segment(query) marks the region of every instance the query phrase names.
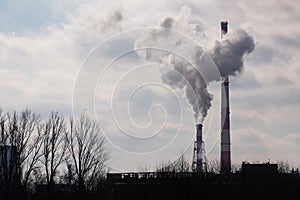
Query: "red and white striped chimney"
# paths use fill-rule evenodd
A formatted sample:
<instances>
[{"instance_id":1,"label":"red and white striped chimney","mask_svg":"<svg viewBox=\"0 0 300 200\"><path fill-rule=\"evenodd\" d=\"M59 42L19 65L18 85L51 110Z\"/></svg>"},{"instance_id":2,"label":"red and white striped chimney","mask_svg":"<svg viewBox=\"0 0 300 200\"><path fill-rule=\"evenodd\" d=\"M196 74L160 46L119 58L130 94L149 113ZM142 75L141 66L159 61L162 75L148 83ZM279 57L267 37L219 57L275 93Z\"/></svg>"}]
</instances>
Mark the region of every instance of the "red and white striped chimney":
<instances>
[{"instance_id":1,"label":"red and white striped chimney","mask_svg":"<svg viewBox=\"0 0 300 200\"><path fill-rule=\"evenodd\" d=\"M230 119L229 112L230 114L229 103L229 79L226 75L226 77L221 77L221 173L230 173L231 171L231 164L230 135ZM222 20L221 25L221 37L225 34L226 34L228 30L227 26L229 22L223 22Z\"/></svg>"}]
</instances>

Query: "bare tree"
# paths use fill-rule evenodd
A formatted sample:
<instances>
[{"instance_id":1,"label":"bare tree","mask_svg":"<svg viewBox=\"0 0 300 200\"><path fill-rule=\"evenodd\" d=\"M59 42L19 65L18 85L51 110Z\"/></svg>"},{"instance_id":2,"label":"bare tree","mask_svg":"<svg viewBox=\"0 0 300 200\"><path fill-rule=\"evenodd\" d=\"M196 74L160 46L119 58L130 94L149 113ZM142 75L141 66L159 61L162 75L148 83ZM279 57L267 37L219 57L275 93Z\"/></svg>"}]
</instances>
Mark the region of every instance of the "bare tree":
<instances>
[{"instance_id":1,"label":"bare tree","mask_svg":"<svg viewBox=\"0 0 300 200\"><path fill-rule=\"evenodd\" d=\"M21 113L20 117L19 128L19 144L18 153L20 156L20 163L19 168L22 169L22 183L24 187L28 187L28 182L31 175L32 171L39 167L37 165L38 160L41 156L42 155L40 150L42 145L42 139L41 135L37 130L38 125L40 121L39 116L37 116L34 112L33 114L30 110L26 110Z\"/></svg>"},{"instance_id":2,"label":"bare tree","mask_svg":"<svg viewBox=\"0 0 300 200\"><path fill-rule=\"evenodd\" d=\"M164 161L162 162L156 166L156 170L154 171L159 172L175 172L175 170L173 166L173 162L168 161Z\"/></svg>"},{"instance_id":3,"label":"bare tree","mask_svg":"<svg viewBox=\"0 0 300 200\"><path fill-rule=\"evenodd\" d=\"M137 169L138 172L150 172L151 171L149 167L145 165L143 166L139 166Z\"/></svg>"},{"instance_id":4,"label":"bare tree","mask_svg":"<svg viewBox=\"0 0 300 200\"><path fill-rule=\"evenodd\" d=\"M45 181L48 186L53 186L55 183L55 179L58 174L58 168L62 163L64 159L67 146L67 141L65 137L66 129L66 124L63 117L56 112L52 112L50 118L44 123L40 124L38 130L42 137L42 156L40 160L42 164L45 175Z\"/></svg>"},{"instance_id":5,"label":"bare tree","mask_svg":"<svg viewBox=\"0 0 300 200\"><path fill-rule=\"evenodd\" d=\"M4 176L4 181L6 185L6 190L11 190L13 186L16 190L21 184L25 190L28 185L29 178L32 172L36 167L37 162L40 155L41 141L41 137L37 132L37 128L39 121L39 116L27 109L18 114L15 112L11 113L7 113L4 115L0 112L1 146L1 158L2 168Z\"/></svg>"},{"instance_id":6,"label":"bare tree","mask_svg":"<svg viewBox=\"0 0 300 200\"><path fill-rule=\"evenodd\" d=\"M187 172L191 171L191 167L190 162L183 156L185 155L181 155L178 159L172 162L164 162L159 165L156 169L157 172Z\"/></svg>"},{"instance_id":7,"label":"bare tree","mask_svg":"<svg viewBox=\"0 0 300 200\"><path fill-rule=\"evenodd\" d=\"M5 115L2 109L0 107L0 145L4 145L6 140L7 135L5 129L6 116Z\"/></svg>"},{"instance_id":8,"label":"bare tree","mask_svg":"<svg viewBox=\"0 0 300 200\"><path fill-rule=\"evenodd\" d=\"M180 172L187 172L191 171L191 167L190 163L184 156L183 154L182 156L181 156L176 160L174 164L175 170L175 171Z\"/></svg>"},{"instance_id":9,"label":"bare tree","mask_svg":"<svg viewBox=\"0 0 300 200\"><path fill-rule=\"evenodd\" d=\"M207 172L212 173L219 173L220 171L220 161L217 159L211 159L213 160L208 160L207 163Z\"/></svg>"},{"instance_id":10,"label":"bare tree","mask_svg":"<svg viewBox=\"0 0 300 200\"><path fill-rule=\"evenodd\" d=\"M289 162L287 161L279 161L277 162L278 166L278 172L281 173L290 173L291 171L291 166Z\"/></svg>"},{"instance_id":11,"label":"bare tree","mask_svg":"<svg viewBox=\"0 0 300 200\"><path fill-rule=\"evenodd\" d=\"M239 163L232 163L231 168L232 173L237 173L241 171L241 164Z\"/></svg>"},{"instance_id":12,"label":"bare tree","mask_svg":"<svg viewBox=\"0 0 300 200\"><path fill-rule=\"evenodd\" d=\"M74 175L73 175L75 183L80 191L91 190L95 188L103 179L105 171L105 167L104 163L108 160L109 156L109 152L105 148L105 138L102 136L101 131L96 121L85 115L81 115L79 120L70 119L70 129L67 135L68 147L70 155L70 160L72 164Z\"/></svg>"}]
</instances>

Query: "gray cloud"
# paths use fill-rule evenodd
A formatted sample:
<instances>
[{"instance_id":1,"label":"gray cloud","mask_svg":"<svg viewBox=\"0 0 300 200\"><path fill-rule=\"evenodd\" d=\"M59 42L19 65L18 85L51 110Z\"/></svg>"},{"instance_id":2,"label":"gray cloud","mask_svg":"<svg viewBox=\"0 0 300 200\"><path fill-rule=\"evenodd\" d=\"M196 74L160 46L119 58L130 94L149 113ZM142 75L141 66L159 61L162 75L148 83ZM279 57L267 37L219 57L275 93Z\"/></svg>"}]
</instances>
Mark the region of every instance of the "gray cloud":
<instances>
[{"instance_id":1,"label":"gray cloud","mask_svg":"<svg viewBox=\"0 0 300 200\"><path fill-rule=\"evenodd\" d=\"M280 45L285 46L292 48L299 49L300 47L300 40L299 42L300 33L293 36L294 37L287 36L277 35L275 39L277 40Z\"/></svg>"}]
</instances>

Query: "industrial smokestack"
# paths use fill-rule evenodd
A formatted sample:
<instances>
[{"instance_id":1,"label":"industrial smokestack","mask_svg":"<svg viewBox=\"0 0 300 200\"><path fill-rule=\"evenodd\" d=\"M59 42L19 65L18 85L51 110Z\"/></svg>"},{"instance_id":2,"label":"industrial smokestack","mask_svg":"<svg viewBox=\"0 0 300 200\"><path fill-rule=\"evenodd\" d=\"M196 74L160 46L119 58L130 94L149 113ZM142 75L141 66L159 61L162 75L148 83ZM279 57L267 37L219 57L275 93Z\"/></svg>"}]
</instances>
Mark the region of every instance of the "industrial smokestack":
<instances>
[{"instance_id":1,"label":"industrial smokestack","mask_svg":"<svg viewBox=\"0 0 300 200\"><path fill-rule=\"evenodd\" d=\"M229 103L229 80L228 76L224 76L226 77L221 77L221 173L230 173L231 169L231 160L230 141L230 119L229 112L230 114ZM228 22L223 22L222 20L221 25L221 37L228 32Z\"/></svg>"},{"instance_id":2,"label":"industrial smokestack","mask_svg":"<svg viewBox=\"0 0 300 200\"><path fill-rule=\"evenodd\" d=\"M222 36L228 32L228 22L226 21L222 21L221 24L221 39L222 37Z\"/></svg>"},{"instance_id":3,"label":"industrial smokestack","mask_svg":"<svg viewBox=\"0 0 300 200\"><path fill-rule=\"evenodd\" d=\"M194 23L190 23L190 9L184 8L178 16L167 16L163 18L156 29L145 31L135 42L134 48L138 56L146 62L155 63L160 63L168 67L162 68L162 81L174 89L179 89L183 90L186 98L194 111L195 120L197 124L202 124L210 108L213 97L208 90L209 83L221 80L222 94L222 101L221 128L222 132L221 147L221 159L222 171L230 171L231 162L230 157L229 102L229 76L235 76L241 73L244 68L244 56L251 53L255 48L253 37L243 30L239 30L233 31L225 37L223 37L228 31L228 21L221 22L221 36L223 39L215 42L214 46L207 51L200 46L191 44L188 39L184 39L176 34L171 30L179 31L194 38L198 38L201 35L205 35L201 28ZM192 169L195 171L197 167L197 157L198 142L194 141ZM211 64L210 58L214 61L219 73L215 73L210 70L214 68ZM202 148L204 150L204 143L202 143ZM203 163L205 164L205 159L202 159Z\"/></svg>"},{"instance_id":4,"label":"industrial smokestack","mask_svg":"<svg viewBox=\"0 0 300 200\"><path fill-rule=\"evenodd\" d=\"M203 161L202 142L203 144L202 137L202 126L203 128L202 124L197 124L196 127L196 135L197 151L197 162L196 171L198 172L202 172L203 170Z\"/></svg>"}]
</instances>

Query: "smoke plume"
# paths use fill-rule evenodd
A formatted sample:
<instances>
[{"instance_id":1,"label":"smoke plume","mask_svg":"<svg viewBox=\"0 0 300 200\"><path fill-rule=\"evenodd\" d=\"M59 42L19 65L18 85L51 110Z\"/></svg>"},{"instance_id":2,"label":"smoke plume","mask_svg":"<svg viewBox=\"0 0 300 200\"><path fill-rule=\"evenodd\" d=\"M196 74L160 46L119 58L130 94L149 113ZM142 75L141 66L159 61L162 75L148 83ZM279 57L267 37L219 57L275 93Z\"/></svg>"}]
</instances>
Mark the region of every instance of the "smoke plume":
<instances>
[{"instance_id":1,"label":"smoke plume","mask_svg":"<svg viewBox=\"0 0 300 200\"><path fill-rule=\"evenodd\" d=\"M212 95L208 92L206 83L199 71L186 61L182 60L182 59L172 55L169 55L170 59L167 65L172 67L165 69L162 74L162 78L163 82L175 88L184 89L185 91L185 95L189 103L192 107L194 111L194 117L197 122L201 123L206 116L209 109L211 107Z\"/></svg>"},{"instance_id":2,"label":"smoke plume","mask_svg":"<svg viewBox=\"0 0 300 200\"><path fill-rule=\"evenodd\" d=\"M163 64L169 67L162 69L162 81L172 87L184 90L186 97L194 112L195 122L202 123L210 107L213 98L207 88L209 83L213 81L219 81L222 76L234 76L243 71L243 56L250 53L254 50L255 45L252 37L242 30L237 31L227 34L225 38L219 41L216 41L214 47L209 50L205 50L199 45L195 41L191 42L188 37L178 34L174 34L174 30L189 36L192 38L203 39L207 36L202 32L202 24L189 21L190 15L190 8L184 7L178 16L168 16L161 20L157 29L146 32L137 39L135 43L135 49L137 54L146 62L154 62ZM217 73L211 69L216 68Z\"/></svg>"},{"instance_id":3,"label":"smoke plume","mask_svg":"<svg viewBox=\"0 0 300 200\"><path fill-rule=\"evenodd\" d=\"M219 70L222 77L229 76L229 75L234 76L243 71L243 65L244 67L243 59L244 55L251 53L254 50L255 46L253 39L248 33L243 30L238 30L228 34L229 38L225 36L225 39L220 41L216 41L211 56Z\"/></svg>"}]
</instances>

